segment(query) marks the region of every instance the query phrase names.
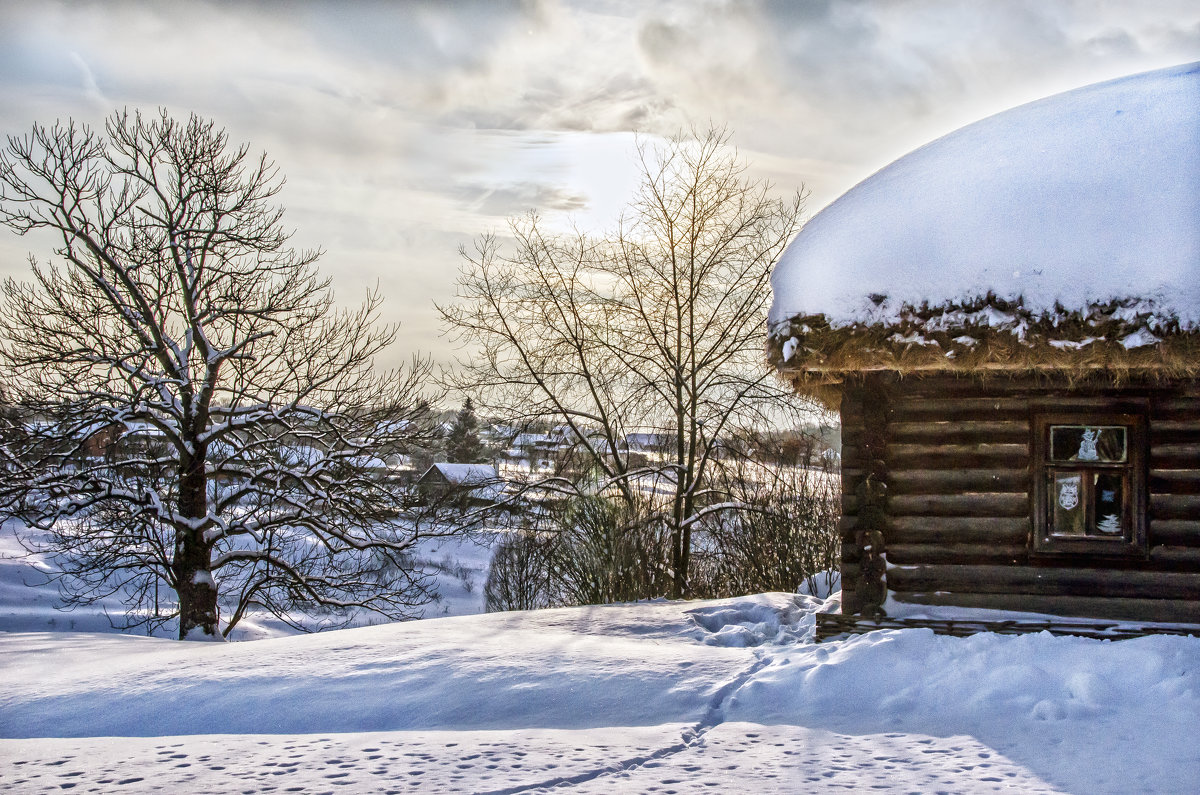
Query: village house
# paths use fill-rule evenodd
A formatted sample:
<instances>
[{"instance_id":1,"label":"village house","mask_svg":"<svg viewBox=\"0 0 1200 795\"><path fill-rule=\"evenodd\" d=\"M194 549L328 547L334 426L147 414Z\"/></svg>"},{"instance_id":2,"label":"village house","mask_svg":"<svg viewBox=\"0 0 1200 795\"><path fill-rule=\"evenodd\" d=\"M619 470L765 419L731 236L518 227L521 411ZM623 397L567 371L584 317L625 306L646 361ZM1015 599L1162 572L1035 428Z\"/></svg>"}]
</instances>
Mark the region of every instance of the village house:
<instances>
[{"instance_id":1,"label":"village house","mask_svg":"<svg viewBox=\"0 0 1200 795\"><path fill-rule=\"evenodd\" d=\"M489 464L449 463L442 462L431 465L416 481L417 492L425 502L436 504L454 504L461 507L478 507L496 503L503 495L503 484L495 467Z\"/></svg>"},{"instance_id":2,"label":"village house","mask_svg":"<svg viewBox=\"0 0 1200 795\"><path fill-rule=\"evenodd\" d=\"M1020 107L970 125L906 156L867 179L810 220L776 266L768 348L771 362L798 390L840 410L842 425L842 614L868 620L915 605L983 608L1147 622L1200 623L1200 63L1094 85Z\"/></svg>"}]
</instances>

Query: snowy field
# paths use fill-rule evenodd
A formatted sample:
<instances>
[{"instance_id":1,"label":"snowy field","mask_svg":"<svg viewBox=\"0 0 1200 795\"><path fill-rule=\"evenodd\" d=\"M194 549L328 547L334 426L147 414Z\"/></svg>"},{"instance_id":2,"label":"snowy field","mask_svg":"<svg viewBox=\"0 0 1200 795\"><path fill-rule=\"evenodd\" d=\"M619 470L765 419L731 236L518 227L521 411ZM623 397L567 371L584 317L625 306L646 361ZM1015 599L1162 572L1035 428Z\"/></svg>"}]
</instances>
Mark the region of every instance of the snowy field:
<instances>
[{"instance_id":1,"label":"snowy field","mask_svg":"<svg viewBox=\"0 0 1200 795\"><path fill-rule=\"evenodd\" d=\"M1200 771L1200 638L1157 637L1117 642L1035 636L940 637L925 630L888 631L818 645L811 642L815 610L832 606L810 597L774 594L711 602L670 602L453 617L224 644L191 644L114 632L70 631L62 613L52 631L28 631L49 618L37 590L5 584L0 615L22 614L21 627L8 618L0 635L0 790L7 792L341 792L826 792L1194 792ZM430 611L467 609L482 587L481 572L477 582ZM473 566L450 562L450 581L458 581ZM440 546L436 557L458 554Z\"/></svg>"}]
</instances>

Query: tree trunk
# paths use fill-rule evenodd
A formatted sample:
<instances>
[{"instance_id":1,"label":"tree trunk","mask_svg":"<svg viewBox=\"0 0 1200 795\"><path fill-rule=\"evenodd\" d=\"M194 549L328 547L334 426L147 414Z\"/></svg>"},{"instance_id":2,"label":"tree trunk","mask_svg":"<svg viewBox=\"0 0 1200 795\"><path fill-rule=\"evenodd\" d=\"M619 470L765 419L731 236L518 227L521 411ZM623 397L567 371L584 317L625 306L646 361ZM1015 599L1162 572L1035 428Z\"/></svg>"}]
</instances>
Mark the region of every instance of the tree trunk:
<instances>
[{"instance_id":1,"label":"tree trunk","mask_svg":"<svg viewBox=\"0 0 1200 795\"><path fill-rule=\"evenodd\" d=\"M679 598L690 598L692 594L688 575L690 566L691 541L692 529L689 523L680 528L680 570L682 574L678 579ZM691 518L694 512L694 506L690 491L690 477L689 480L689 493L685 498L683 505L682 516L684 521Z\"/></svg>"},{"instance_id":2,"label":"tree trunk","mask_svg":"<svg viewBox=\"0 0 1200 795\"><path fill-rule=\"evenodd\" d=\"M681 482L677 486L672 512L672 525L670 529L673 573L671 585L671 599L682 599L689 597L688 572L690 560L691 531L687 521L691 514L690 500L683 492L683 487L686 483L683 472L679 472L677 476Z\"/></svg>"},{"instance_id":3,"label":"tree trunk","mask_svg":"<svg viewBox=\"0 0 1200 795\"><path fill-rule=\"evenodd\" d=\"M677 520L671 530L672 564L672 575L670 595L672 599L682 599L684 592L684 577L683 568L684 564L682 550L682 540L681 529Z\"/></svg>"},{"instance_id":4,"label":"tree trunk","mask_svg":"<svg viewBox=\"0 0 1200 795\"><path fill-rule=\"evenodd\" d=\"M217 588L211 572L211 544L204 539L202 529L195 527L176 527L174 570L179 606L179 639L219 640ZM179 512L185 519L200 519L207 514L207 482L203 456L197 456L184 462L185 469L180 479Z\"/></svg>"}]
</instances>

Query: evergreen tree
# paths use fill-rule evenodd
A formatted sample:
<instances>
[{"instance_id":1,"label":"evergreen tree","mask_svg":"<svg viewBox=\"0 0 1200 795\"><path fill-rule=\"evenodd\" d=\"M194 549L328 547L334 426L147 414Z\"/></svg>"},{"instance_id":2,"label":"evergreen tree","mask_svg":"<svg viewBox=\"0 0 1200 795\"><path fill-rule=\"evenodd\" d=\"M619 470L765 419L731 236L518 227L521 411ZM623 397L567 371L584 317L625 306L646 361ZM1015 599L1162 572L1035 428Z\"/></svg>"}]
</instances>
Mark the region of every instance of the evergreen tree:
<instances>
[{"instance_id":1,"label":"evergreen tree","mask_svg":"<svg viewBox=\"0 0 1200 795\"><path fill-rule=\"evenodd\" d=\"M477 432L478 421L475 415L472 400L468 397L456 416L448 432L446 440L447 461L455 463L477 463L483 460L484 449Z\"/></svg>"}]
</instances>

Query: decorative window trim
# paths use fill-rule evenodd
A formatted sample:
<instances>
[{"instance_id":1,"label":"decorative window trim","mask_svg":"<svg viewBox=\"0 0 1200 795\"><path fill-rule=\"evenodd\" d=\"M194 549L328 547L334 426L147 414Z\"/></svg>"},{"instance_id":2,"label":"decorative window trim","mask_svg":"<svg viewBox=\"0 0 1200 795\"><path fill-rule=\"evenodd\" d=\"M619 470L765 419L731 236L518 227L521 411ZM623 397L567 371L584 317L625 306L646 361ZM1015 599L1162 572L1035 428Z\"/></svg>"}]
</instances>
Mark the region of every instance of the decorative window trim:
<instances>
[{"instance_id":1,"label":"decorative window trim","mask_svg":"<svg viewBox=\"0 0 1200 795\"><path fill-rule=\"evenodd\" d=\"M1147 475L1148 405L1146 401L1134 400L1076 399L1034 405L1031 426L1031 514L1033 518L1033 552L1038 555L1145 556L1147 552L1148 479ZM1083 492L1077 495L1080 501L1088 502L1095 484L1093 479L1108 474L1126 478L1127 488L1122 489L1122 512L1128 515L1129 527L1118 535L1107 537L1099 533L1076 534L1057 534L1052 531L1056 497L1049 485L1051 477L1061 471L1069 478L1071 473L1078 472L1087 476L1080 481ZM1051 455L1051 428L1059 426L1099 428L1106 426L1121 426L1125 428L1125 461L1096 460L1087 456L1074 461L1052 460ZM1095 525L1097 518L1089 513L1085 521Z\"/></svg>"}]
</instances>

